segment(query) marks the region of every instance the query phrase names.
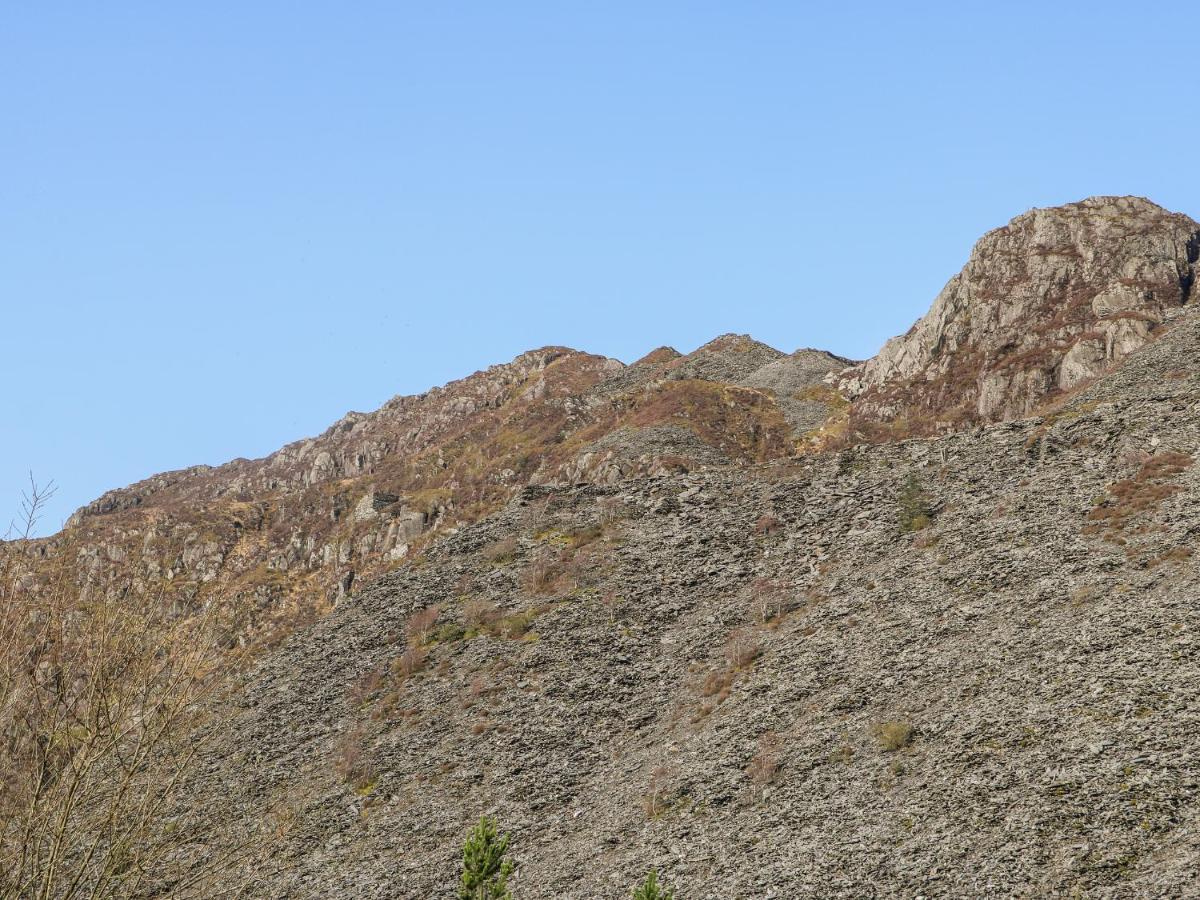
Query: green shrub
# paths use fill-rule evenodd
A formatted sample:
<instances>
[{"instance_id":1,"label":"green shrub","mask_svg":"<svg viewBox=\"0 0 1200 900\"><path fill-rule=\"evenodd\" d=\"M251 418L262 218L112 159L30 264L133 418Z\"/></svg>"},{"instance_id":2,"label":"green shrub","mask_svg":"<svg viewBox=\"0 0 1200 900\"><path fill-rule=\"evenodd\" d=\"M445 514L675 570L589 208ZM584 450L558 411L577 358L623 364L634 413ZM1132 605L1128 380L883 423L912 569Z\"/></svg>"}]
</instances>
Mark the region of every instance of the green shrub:
<instances>
[{"instance_id":1,"label":"green shrub","mask_svg":"<svg viewBox=\"0 0 1200 900\"><path fill-rule=\"evenodd\" d=\"M509 834L498 835L496 819L482 816L478 823L469 834L463 848L463 868L458 895L459 900L511 900L512 895L507 886L507 880L514 868L511 862L504 859L509 843Z\"/></svg>"},{"instance_id":2,"label":"green shrub","mask_svg":"<svg viewBox=\"0 0 1200 900\"><path fill-rule=\"evenodd\" d=\"M670 889L659 884L657 870L651 869L642 883L635 890L633 894L633 900L673 900L674 892Z\"/></svg>"},{"instance_id":3,"label":"green shrub","mask_svg":"<svg viewBox=\"0 0 1200 900\"><path fill-rule=\"evenodd\" d=\"M439 627L433 634L433 639L437 644L450 643L461 640L466 636L466 630L460 625L456 623L446 623Z\"/></svg>"},{"instance_id":4,"label":"green shrub","mask_svg":"<svg viewBox=\"0 0 1200 900\"><path fill-rule=\"evenodd\" d=\"M932 512L929 498L916 476L911 474L905 480L898 497L898 519L901 533L909 533L922 530L932 525Z\"/></svg>"}]
</instances>

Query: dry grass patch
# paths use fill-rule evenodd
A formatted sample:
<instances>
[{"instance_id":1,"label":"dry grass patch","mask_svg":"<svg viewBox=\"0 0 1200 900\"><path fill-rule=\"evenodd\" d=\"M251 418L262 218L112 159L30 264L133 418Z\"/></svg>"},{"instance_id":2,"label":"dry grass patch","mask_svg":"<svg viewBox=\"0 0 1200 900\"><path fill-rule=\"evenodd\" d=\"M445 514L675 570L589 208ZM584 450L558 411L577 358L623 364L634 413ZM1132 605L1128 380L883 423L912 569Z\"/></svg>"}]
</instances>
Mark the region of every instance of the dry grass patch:
<instances>
[{"instance_id":1,"label":"dry grass patch","mask_svg":"<svg viewBox=\"0 0 1200 900\"><path fill-rule=\"evenodd\" d=\"M906 720L892 720L879 723L874 726L872 731L880 749L886 752L896 752L908 746L915 736L915 730L912 724Z\"/></svg>"},{"instance_id":2,"label":"dry grass patch","mask_svg":"<svg viewBox=\"0 0 1200 900\"><path fill-rule=\"evenodd\" d=\"M1190 548L1181 545L1175 547L1170 550L1151 559L1148 564L1151 567L1155 567L1165 564L1182 564L1188 560L1193 556L1193 552Z\"/></svg>"},{"instance_id":3,"label":"dry grass patch","mask_svg":"<svg viewBox=\"0 0 1200 900\"><path fill-rule=\"evenodd\" d=\"M531 629L536 618L554 608L555 603L545 603L517 612L505 615L493 604L481 601L480 606L472 610L468 618L468 626L464 636L470 638L482 634L514 640L520 639L533 640L538 636Z\"/></svg>"},{"instance_id":4,"label":"dry grass patch","mask_svg":"<svg viewBox=\"0 0 1200 900\"><path fill-rule=\"evenodd\" d=\"M517 556L518 546L516 538L510 536L487 545L479 552L484 560L497 567L511 563Z\"/></svg>"},{"instance_id":5,"label":"dry grass patch","mask_svg":"<svg viewBox=\"0 0 1200 900\"><path fill-rule=\"evenodd\" d=\"M605 533L605 527L598 523L585 526L565 534L567 546L574 548L583 547L602 538Z\"/></svg>"},{"instance_id":6,"label":"dry grass patch","mask_svg":"<svg viewBox=\"0 0 1200 900\"><path fill-rule=\"evenodd\" d=\"M765 793L766 788L774 779L780 766L780 758L782 747L782 742L779 736L773 731L767 731L760 736L757 749L750 761L745 771L751 782Z\"/></svg>"}]
</instances>

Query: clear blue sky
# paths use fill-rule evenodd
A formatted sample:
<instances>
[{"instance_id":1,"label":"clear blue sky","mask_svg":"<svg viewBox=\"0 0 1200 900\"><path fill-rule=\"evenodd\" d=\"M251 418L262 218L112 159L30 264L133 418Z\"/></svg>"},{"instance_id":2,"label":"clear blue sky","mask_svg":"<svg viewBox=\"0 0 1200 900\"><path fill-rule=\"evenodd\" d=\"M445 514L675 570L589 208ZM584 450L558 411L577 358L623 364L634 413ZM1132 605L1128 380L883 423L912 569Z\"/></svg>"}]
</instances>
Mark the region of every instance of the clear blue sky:
<instances>
[{"instance_id":1,"label":"clear blue sky","mask_svg":"<svg viewBox=\"0 0 1200 900\"><path fill-rule=\"evenodd\" d=\"M863 358L921 314L981 233L1028 209L1103 193L1134 193L1200 216L1194 7L1181 3L566 3L84 3L9 3L0 22L0 334L6 386L0 394L0 512L15 508L27 468L61 485L44 531L100 492L170 468L260 454L321 430L348 409L371 410L396 393L414 393L544 344L566 344L630 361L662 343L688 351L723 331L747 332L786 351L812 345Z\"/></svg>"}]
</instances>

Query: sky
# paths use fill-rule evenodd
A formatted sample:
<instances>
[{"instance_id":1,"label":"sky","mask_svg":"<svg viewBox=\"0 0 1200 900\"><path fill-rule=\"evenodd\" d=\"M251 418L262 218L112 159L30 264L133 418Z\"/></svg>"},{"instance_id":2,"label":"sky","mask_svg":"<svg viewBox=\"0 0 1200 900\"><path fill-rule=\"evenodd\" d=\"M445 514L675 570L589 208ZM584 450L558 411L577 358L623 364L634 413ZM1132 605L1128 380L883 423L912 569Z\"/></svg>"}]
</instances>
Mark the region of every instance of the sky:
<instances>
[{"instance_id":1,"label":"sky","mask_svg":"<svg viewBox=\"0 0 1200 900\"><path fill-rule=\"evenodd\" d=\"M665 343L686 353L722 332L748 333L787 352L808 345L863 359L919 317L982 233L1027 210L1102 194L1137 194L1200 218L1193 9L1182 3L1035 3L567 2L323 2L47 3L9 4L0 19L0 361L0 523L17 511L28 472L59 485L39 532L52 533L74 509L105 492L167 469L261 455L322 430L348 410L372 410L395 394L416 393L543 345L565 345L630 361Z\"/></svg>"}]
</instances>

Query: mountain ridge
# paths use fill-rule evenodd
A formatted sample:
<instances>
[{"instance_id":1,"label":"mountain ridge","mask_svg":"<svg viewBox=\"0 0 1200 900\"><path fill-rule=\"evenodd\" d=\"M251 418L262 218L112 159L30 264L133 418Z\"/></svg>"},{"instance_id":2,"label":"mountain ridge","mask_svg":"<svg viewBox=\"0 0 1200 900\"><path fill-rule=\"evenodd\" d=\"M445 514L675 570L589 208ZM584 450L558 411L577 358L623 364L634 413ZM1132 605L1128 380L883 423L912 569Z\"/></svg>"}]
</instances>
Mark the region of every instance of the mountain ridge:
<instances>
[{"instance_id":1,"label":"mountain ridge","mask_svg":"<svg viewBox=\"0 0 1200 900\"><path fill-rule=\"evenodd\" d=\"M751 463L1024 415L1053 396L1060 380L1069 388L1099 374L1164 328L1166 311L1186 302L1200 242L1200 225L1139 198L1091 198L1076 204L1024 213L979 239L962 273L953 277L925 316L864 363L809 348L786 354L742 334L724 333L685 355L663 346L631 364L558 345L539 348L419 394L393 397L372 413L349 412L316 437L295 441L262 458L180 469L107 492L71 515L65 531L46 541L47 552L75 554L89 562L76 574L81 584L120 581L140 597L166 593L194 606L208 593L243 609L248 634L263 631L270 642L339 601L353 585L401 563L443 532L497 510L521 484L588 481L612 484L632 475ZM1102 321L1091 307L1124 271L1152 298L1126 298L1115 319ZM1076 321L1021 331L1023 321L1041 322L1039 309L1067 291ZM1008 406L979 408L998 391L1018 397ZM1071 348L1043 351L1044 340L1069 340ZM1011 287L1002 304L995 300L1000 282ZM1178 290L1163 293L1174 271Z\"/></svg>"},{"instance_id":2,"label":"mountain ridge","mask_svg":"<svg viewBox=\"0 0 1200 900\"><path fill-rule=\"evenodd\" d=\"M16 589L36 602L64 577L80 596L166 609L181 621L219 610L230 667L194 732L203 752L169 799L163 822L203 822L170 860L182 873L203 872L211 896L424 898L454 891L463 834L480 815L495 815L510 834L519 897L623 897L651 865L686 897L1041 896L1187 896L1200 860L1200 717L1193 690L1200 673L1200 466L1200 318L1194 292L1200 225L1139 198L1097 198L1024 214L984 236L923 318L863 363L808 348L788 355L742 334L723 334L686 355L661 347L631 365L568 348L544 347L417 396L396 398L263 458L169 472L102 496L56 537L39 540Z\"/></svg>"}]
</instances>

